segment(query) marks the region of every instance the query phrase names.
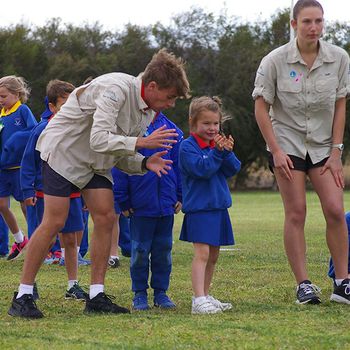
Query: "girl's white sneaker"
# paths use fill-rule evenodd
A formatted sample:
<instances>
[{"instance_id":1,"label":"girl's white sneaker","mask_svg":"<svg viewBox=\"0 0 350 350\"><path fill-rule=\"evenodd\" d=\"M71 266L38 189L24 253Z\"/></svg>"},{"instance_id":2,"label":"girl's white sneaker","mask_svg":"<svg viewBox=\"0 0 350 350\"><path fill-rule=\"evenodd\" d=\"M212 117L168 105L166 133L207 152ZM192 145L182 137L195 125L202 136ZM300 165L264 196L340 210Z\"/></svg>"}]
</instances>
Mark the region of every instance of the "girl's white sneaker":
<instances>
[{"instance_id":1,"label":"girl's white sneaker","mask_svg":"<svg viewBox=\"0 0 350 350\"><path fill-rule=\"evenodd\" d=\"M222 309L216 306L212 303L206 298L203 298L203 300L199 301L196 302L193 298L192 301L192 309L191 313L194 314L212 314L221 313L222 311Z\"/></svg>"},{"instance_id":2,"label":"girl's white sneaker","mask_svg":"<svg viewBox=\"0 0 350 350\"><path fill-rule=\"evenodd\" d=\"M207 296L207 300L211 302L212 304L218 308L219 308L223 311L229 310L232 309L232 304L230 303L224 303L214 298L213 296L209 295Z\"/></svg>"}]
</instances>

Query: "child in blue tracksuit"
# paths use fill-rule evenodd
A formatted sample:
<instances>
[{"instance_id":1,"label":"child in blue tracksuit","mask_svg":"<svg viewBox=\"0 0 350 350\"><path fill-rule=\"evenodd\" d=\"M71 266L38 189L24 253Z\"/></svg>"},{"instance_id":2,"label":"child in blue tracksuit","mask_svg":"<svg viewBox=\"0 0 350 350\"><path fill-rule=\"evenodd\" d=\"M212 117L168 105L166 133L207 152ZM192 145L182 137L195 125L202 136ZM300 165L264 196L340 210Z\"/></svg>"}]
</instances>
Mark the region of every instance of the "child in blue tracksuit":
<instances>
[{"instance_id":1,"label":"child in blue tracksuit","mask_svg":"<svg viewBox=\"0 0 350 350\"><path fill-rule=\"evenodd\" d=\"M220 98L204 97L192 99L189 111L189 120L191 136L181 143L179 157L179 167L181 172L183 191L183 210L185 214L181 232L180 240L192 242L194 247L194 257L192 263L192 284L194 295L192 302L192 314L200 314L217 313L232 308L231 303L223 303L208 294L217 259L219 255L220 246L234 244L233 232L227 208L231 207L232 201L231 196L226 179L236 174L240 169L241 164L232 151L234 142L231 136L227 137L219 134L222 117Z\"/></svg>"},{"instance_id":2,"label":"child in blue tracksuit","mask_svg":"<svg viewBox=\"0 0 350 350\"><path fill-rule=\"evenodd\" d=\"M154 291L154 305L163 308L174 308L175 304L171 300L166 293L169 287L172 264L171 252L172 248L172 232L174 220L174 213L180 212L182 199L181 190L181 183L178 168L178 149L183 136L183 132L160 112L149 126L145 135L146 136L165 124L168 129L175 129L178 135L177 142L163 158L173 160L172 167L168 174L158 177L154 172L149 172L142 176L130 176L119 171L115 178L116 190L115 195L122 211L126 216L130 216L131 253L130 272L132 283L132 290L134 292L133 305L134 310L145 310L149 308L147 296L149 270L151 270L151 277L150 284ZM142 149L138 152L147 157L164 149Z\"/></svg>"},{"instance_id":3,"label":"child in blue tracksuit","mask_svg":"<svg viewBox=\"0 0 350 350\"><path fill-rule=\"evenodd\" d=\"M23 156L21 167L21 183L26 205L35 207L38 224L42 221L44 206L44 202L42 190L42 178L41 174L42 166L42 161L40 157L40 153L36 149L37 140L47 125L50 119L56 114L67 99L70 93L74 90L74 86L70 83L58 80L51 80L47 87L47 100L51 113L46 113L42 115L42 120L33 130L31 134ZM88 296L86 292L79 286L77 276L78 271L77 244L76 232L83 230L82 203L80 197L80 192L72 193L68 217L64 227L61 231L62 244L64 242L66 257L65 262L68 278L68 287L65 296L66 299L72 299L85 300Z\"/></svg>"},{"instance_id":4,"label":"child in blue tracksuit","mask_svg":"<svg viewBox=\"0 0 350 350\"><path fill-rule=\"evenodd\" d=\"M8 204L10 195L14 197L16 201L20 202L22 211L26 218L26 211L23 202L23 194L20 187L20 165L23 153L29 137L30 132L37 123L35 118L28 106L24 104L27 100L29 95L29 89L23 78L12 76L5 76L0 79L0 105L2 108L0 114L0 213L13 235L15 241L6 260L13 260L19 257L22 253L28 241L19 227L17 221Z\"/></svg>"},{"instance_id":5,"label":"child in blue tracksuit","mask_svg":"<svg viewBox=\"0 0 350 350\"><path fill-rule=\"evenodd\" d=\"M347 226L349 242L349 246L348 267L348 273L349 273L348 277L350 278L350 212L348 212L345 214L345 218ZM335 272L333 263L332 258L330 258L329 267L328 276L334 280L335 280ZM350 292L350 285L349 288L349 294Z\"/></svg>"}]
</instances>

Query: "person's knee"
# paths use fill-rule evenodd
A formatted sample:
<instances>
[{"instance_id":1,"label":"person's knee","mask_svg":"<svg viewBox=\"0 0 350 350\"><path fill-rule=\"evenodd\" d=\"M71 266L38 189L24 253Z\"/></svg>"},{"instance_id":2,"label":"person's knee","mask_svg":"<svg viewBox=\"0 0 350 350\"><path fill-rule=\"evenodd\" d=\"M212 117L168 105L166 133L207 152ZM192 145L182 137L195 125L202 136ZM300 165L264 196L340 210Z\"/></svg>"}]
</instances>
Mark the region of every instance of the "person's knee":
<instances>
[{"instance_id":1,"label":"person's knee","mask_svg":"<svg viewBox=\"0 0 350 350\"><path fill-rule=\"evenodd\" d=\"M93 218L93 220L95 227L101 227L106 228L106 229L111 231L113 227L113 225L116 219L116 215L114 211L115 210L110 210L107 212L102 212L94 213Z\"/></svg>"},{"instance_id":2,"label":"person's knee","mask_svg":"<svg viewBox=\"0 0 350 350\"><path fill-rule=\"evenodd\" d=\"M340 223L343 221L345 221L344 213L342 205L338 205L335 204L327 206L324 211L325 213L325 218L327 223L329 224Z\"/></svg>"},{"instance_id":3,"label":"person's knee","mask_svg":"<svg viewBox=\"0 0 350 350\"><path fill-rule=\"evenodd\" d=\"M50 233L53 237L57 235L57 233L61 231L65 224L65 219L58 217L50 219L43 219L42 223L39 226L42 230Z\"/></svg>"},{"instance_id":4,"label":"person's knee","mask_svg":"<svg viewBox=\"0 0 350 350\"><path fill-rule=\"evenodd\" d=\"M290 223L296 226L297 225L304 225L306 217L306 206L297 206L287 212L286 213L286 220Z\"/></svg>"}]
</instances>

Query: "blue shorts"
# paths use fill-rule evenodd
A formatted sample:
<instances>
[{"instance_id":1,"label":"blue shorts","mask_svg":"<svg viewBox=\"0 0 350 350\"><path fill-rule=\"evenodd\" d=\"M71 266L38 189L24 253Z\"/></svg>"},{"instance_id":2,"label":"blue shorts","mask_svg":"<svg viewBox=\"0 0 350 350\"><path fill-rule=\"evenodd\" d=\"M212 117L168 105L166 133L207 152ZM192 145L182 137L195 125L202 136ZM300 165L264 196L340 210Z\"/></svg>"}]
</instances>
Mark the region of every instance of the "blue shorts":
<instances>
[{"instance_id":1,"label":"blue shorts","mask_svg":"<svg viewBox=\"0 0 350 350\"><path fill-rule=\"evenodd\" d=\"M114 207L116 214L121 214L121 212L122 212L120 207L117 201L115 199L114 202Z\"/></svg>"},{"instance_id":2,"label":"blue shorts","mask_svg":"<svg viewBox=\"0 0 350 350\"><path fill-rule=\"evenodd\" d=\"M19 169L5 170L1 170L0 173L0 196L1 198L6 197L13 196L14 199L19 202L22 202L24 199L23 193L21 189L20 182L20 169L18 168Z\"/></svg>"},{"instance_id":3,"label":"blue shorts","mask_svg":"<svg viewBox=\"0 0 350 350\"><path fill-rule=\"evenodd\" d=\"M82 207L82 202L80 197L76 198L70 198L70 208L68 214L68 216L66 220L65 225L60 231L62 233L71 233L84 230ZM44 209L44 202L43 198L37 198L36 207L38 222L40 223L42 220Z\"/></svg>"}]
</instances>

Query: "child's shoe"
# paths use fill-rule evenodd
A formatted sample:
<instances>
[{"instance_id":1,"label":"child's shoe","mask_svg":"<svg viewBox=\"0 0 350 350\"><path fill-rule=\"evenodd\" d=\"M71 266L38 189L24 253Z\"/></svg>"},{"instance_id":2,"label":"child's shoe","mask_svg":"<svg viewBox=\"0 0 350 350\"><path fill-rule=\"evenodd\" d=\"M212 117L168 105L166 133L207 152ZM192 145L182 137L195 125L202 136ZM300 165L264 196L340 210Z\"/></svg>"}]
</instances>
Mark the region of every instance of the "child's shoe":
<instances>
[{"instance_id":1,"label":"child's shoe","mask_svg":"<svg viewBox=\"0 0 350 350\"><path fill-rule=\"evenodd\" d=\"M59 250L55 251L54 251L52 255L53 256L53 260L52 264L59 264L60 260L62 256L61 251Z\"/></svg>"},{"instance_id":2,"label":"child's shoe","mask_svg":"<svg viewBox=\"0 0 350 350\"><path fill-rule=\"evenodd\" d=\"M223 311L229 310L232 309L232 304L230 303L224 303L214 298L213 296L209 295L208 294L207 298L212 304L219 308Z\"/></svg>"},{"instance_id":3,"label":"child's shoe","mask_svg":"<svg viewBox=\"0 0 350 350\"><path fill-rule=\"evenodd\" d=\"M147 292L146 291L142 291L140 292L136 292L133 299L133 309L136 310L147 310L150 308L148 304L147 296Z\"/></svg>"},{"instance_id":4,"label":"child's shoe","mask_svg":"<svg viewBox=\"0 0 350 350\"><path fill-rule=\"evenodd\" d=\"M213 304L205 297L200 297L202 298L192 298L192 309L191 313L194 314L212 314L221 313L222 309L218 307ZM196 302L196 299L200 299L198 300Z\"/></svg>"},{"instance_id":5,"label":"child's shoe","mask_svg":"<svg viewBox=\"0 0 350 350\"><path fill-rule=\"evenodd\" d=\"M164 291L159 291L161 292L155 292L154 295L154 306L157 307L168 309L175 308L176 306L174 302L168 297Z\"/></svg>"},{"instance_id":6,"label":"child's shoe","mask_svg":"<svg viewBox=\"0 0 350 350\"><path fill-rule=\"evenodd\" d=\"M79 252L78 255L78 265L80 266L84 266L91 265L91 260L86 259L85 260Z\"/></svg>"},{"instance_id":7,"label":"child's shoe","mask_svg":"<svg viewBox=\"0 0 350 350\"><path fill-rule=\"evenodd\" d=\"M26 246L29 241L27 237L25 235L24 238L23 242L19 243L15 242L12 246L11 250L8 256L7 257L7 261L9 261L14 260L18 258L24 253Z\"/></svg>"},{"instance_id":8,"label":"child's shoe","mask_svg":"<svg viewBox=\"0 0 350 350\"><path fill-rule=\"evenodd\" d=\"M50 265L53 264L54 258L53 254L50 252L49 252L44 261L45 266L46 265Z\"/></svg>"},{"instance_id":9,"label":"child's shoe","mask_svg":"<svg viewBox=\"0 0 350 350\"><path fill-rule=\"evenodd\" d=\"M84 291L80 286L78 283L74 283L74 284L70 289L66 291L65 298L66 299L77 300L81 301L85 301L89 298L89 294Z\"/></svg>"},{"instance_id":10,"label":"child's shoe","mask_svg":"<svg viewBox=\"0 0 350 350\"><path fill-rule=\"evenodd\" d=\"M114 258L110 257L108 261L108 266L112 268L118 268L120 266L120 262L119 257Z\"/></svg>"}]
</instances>

